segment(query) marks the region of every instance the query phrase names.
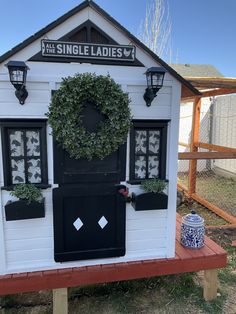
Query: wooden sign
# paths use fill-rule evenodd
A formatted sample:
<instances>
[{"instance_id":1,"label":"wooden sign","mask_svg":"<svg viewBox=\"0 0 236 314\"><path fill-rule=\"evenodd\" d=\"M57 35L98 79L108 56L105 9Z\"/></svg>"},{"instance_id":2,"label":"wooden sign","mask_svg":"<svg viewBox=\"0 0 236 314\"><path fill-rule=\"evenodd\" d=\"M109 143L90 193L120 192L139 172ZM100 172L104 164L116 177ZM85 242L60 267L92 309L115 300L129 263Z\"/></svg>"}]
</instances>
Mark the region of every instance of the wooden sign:
<instances>
[{"instance_id":1,"label":"wooden sign","mask_svg":"<svg viewBox=\"0 0 236 314\"><path fill-rule=\"evenodd\" d=\"M116 45L94 44L87 43L67 42L51 40L41 40L41 48L42 56L49 57L64 57L94 59L108 60L127 61L135 61L135 47L130 45Z\"/></svg>"}]
</instances>

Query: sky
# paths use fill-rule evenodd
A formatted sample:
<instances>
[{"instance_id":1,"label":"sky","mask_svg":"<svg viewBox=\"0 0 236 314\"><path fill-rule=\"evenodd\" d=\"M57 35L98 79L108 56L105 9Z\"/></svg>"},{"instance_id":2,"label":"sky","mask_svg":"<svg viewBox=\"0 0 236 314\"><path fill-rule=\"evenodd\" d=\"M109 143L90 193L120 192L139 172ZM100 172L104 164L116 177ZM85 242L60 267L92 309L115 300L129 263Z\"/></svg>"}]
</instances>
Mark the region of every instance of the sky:
<instances>
[{"instance_id":1,"label":"sky","mask_svg":"<svg viewBox=\"0 0 236 314\"><path fill-rule=\"evenodd\" d=\"M172 48L172 63L197 64L213 64L225 77L236 77L236 42L235 38L236 22L236 0L168 0L172 26L172 34L171 38ZM82 2L81 0L42 0L38 1L32 0L1 0L0 5L0 55L11 49L22 41L41 29L68 11ZM137 36L141 23L145 16L146 1L151 0L94 0L98 5L136 36Z\"/></svg>"}]
</instances>

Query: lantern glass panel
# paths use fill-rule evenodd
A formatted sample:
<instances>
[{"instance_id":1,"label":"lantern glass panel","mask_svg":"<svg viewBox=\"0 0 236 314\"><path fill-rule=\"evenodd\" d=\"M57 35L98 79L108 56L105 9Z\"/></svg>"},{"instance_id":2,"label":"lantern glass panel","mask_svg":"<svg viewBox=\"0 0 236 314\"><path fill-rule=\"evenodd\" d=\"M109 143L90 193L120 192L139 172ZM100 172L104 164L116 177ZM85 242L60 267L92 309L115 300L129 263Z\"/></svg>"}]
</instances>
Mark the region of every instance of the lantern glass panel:
<instances>
[{"instance_id":1,"label":"lantern glass panel","mask_svg":"<svg viewBox=\"0 0 236 314\"><path fill-rule=\"evenodd\" d=\"M146 80L147 78L147 87L152 87L152 74L151 73L147 73Z\"/></svg>"},{"instance_id":2,"label":"lantern glass panel","mask_svg":"<svg viewBox=\"0 0 236 314\"><path fill-rule=\"evenodd\" d=\"M163 85L163 81L164 75L163 73L153 73L152 76L152 86L153 88L162 86Z\"/></svg>"},{"instance_id":3,"label":"lantern glass panel","mask_svg":"<svg viewBox=\"0 0 236 314\"><path fill-rule=\"evenodd\" d=\"M24 77L24 70L18 69L12 69L10 76L10 79L13 85L18 84L23 84L25 82Z\"/></svg>"}]
</instances>

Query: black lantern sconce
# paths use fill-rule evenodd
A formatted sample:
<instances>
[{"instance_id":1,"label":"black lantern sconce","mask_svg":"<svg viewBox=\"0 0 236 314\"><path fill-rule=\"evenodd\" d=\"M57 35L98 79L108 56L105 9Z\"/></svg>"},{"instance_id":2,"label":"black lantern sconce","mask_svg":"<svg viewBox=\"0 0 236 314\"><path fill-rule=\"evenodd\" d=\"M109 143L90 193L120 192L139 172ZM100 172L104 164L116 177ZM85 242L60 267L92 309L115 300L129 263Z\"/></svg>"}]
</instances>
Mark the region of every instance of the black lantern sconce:
<instances>
[{"instance_id":1,"label":"black lantern sconce","mask_svg":"<svg viewBox=\"0 0 236 314\"><path fill-rule=\"evenodd\" d=\"M16 89L15 94L18 99L20 104L23 105L28 95L28 93L25 86L26 81L27 71L30 68L22 61L10 61L5 65L8 69L10 78L10 81L15 88Z\"/></svg>"},{"instance_id":2,"label":"black lantern sconce","mask_svg":"<svg viewBox=\"0 0 236 314\"><path fill-rule=\"evenodd\" d=\"M150 67L152 68L148 68L145 74L146 74L147 82L147 87L146 89L143 97L148 107L152 105L151 104L153 100L156 96L157 92L162 88L163 84L164 78L166 71L164 68L160 67Z\"/></svg>"}]
</instances>

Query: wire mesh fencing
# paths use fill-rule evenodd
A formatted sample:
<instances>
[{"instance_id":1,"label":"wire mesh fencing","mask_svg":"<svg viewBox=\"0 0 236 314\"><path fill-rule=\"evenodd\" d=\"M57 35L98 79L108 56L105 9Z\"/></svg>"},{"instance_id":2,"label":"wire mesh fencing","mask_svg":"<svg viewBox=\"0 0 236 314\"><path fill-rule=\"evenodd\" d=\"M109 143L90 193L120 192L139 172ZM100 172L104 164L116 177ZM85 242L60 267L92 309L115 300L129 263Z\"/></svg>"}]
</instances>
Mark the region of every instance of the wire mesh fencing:
<instances>
[{"instance_id":1,"label":"wire mesh fencing","mask_svg":"<svg viewBox=\"0 0 236 314\"><path fill-rule=\"evenodd\" d=\"M196 175L196 189L195 193L201 197L205 199L212 204L222 209L228 213L236 217L236 181L234 178L226 176L224 173L218 171L218 169L213 167L209 170L203 168L207 162L204 160L197 160L198 169L203 169L202 171L198 171ZM178 172L178 182L189 190L189 171L183 172ZM184 161L186 165L190 161L185 161Z\"/></svg>"},{"instance_id":2,"label":"wire mesh fencing","mask_svg":"<svg viewBox=\"0 0 236 314\"><path fill-rule=\"evenodd\" d=\"M212 204L222 209L228 213L236 217L236 159L199 159L196 163L196 184L195 193ZM236 95L230 95L204 99L202 101L200 120L199 142L213 146L220 146L219 151L228 151L236 148ZM181 105L180 121L179 144L179 152L189 152L191 143L192 103ZM190 160L179 160L178 169L178 177L179 183L189 189L189 170ZM208 149L199 147L198 152L205 152L214 151Z\"/></svg>"}]
</instances>

